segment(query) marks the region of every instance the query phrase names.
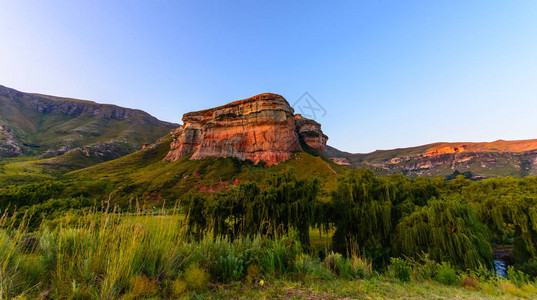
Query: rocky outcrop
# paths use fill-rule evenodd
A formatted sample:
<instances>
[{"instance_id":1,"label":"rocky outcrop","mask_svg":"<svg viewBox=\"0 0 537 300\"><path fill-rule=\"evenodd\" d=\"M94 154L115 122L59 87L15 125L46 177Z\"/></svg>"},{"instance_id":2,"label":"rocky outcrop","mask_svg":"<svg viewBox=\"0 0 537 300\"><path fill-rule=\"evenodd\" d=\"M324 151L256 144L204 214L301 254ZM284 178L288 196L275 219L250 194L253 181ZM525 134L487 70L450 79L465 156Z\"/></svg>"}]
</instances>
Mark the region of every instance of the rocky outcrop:
<instances>
[{"instance_id":1,"label":"rocky outcrop","mask_svg":"<svg viewBox=\"0 0 537 300\"><path fill-rule=\"evenodd\" d=\"M321 129L321 124L320 124L313 120L302 117L299 113L295 117L295 123L296 129L300 137L306 144L321 153L325 153L326 144L328 137L324 135Z\"/></svg>"},{"instance_id":2,"label":"rocky outcrop","mask_svg":"<svg viewBox=\"0 0 537 300\"><path fill-rule=\"evenodd\" d=\"M24 153L23 149L20 142L17 138L12 129L4 125L0 124L0 157L13 157L23 155Z\"/></svg>"},{"instance_id":3,"label":"rocky outcrop","mask_svg":"<svg viewBox=\"0 0 537 300\"><path fill-rule=\"evenodd\" d=\"M171 148L165 159L169 161L175 161L185 156L192 154L191 159L202 159L210 157L231 157L243 160L250 160L257 164L262 161L268 165L273 165L288 159L296 152L302 150L299 138L304 137L304 142L322 152L326 143L327 137L323 135L318 123L294 115L294 110L282 96L274 94L266 93L243 100L236 101L220 107L188 113L183 116L183 125L173 132L174 139L171 144Z\"/></svg>"},{"instance_id":4,"label":"rocky outcrop","mask_svg":"<svg viewBox=\"0 0 537 300\"><path fill-rule=\"evenodd\" d=\"M516 176L520 177L537 175L537 140L506 141L500 140L495 142L485 143L439 143L410 148L405 148L390 150L377 151L367 154L352 154L340 151L328 146L327 156L337 163L342 165L347 164L339 158L344 157L352 167L368 168L373 170L379 175L398 174L404 174L411 177L425 176L430 177L438 176L447 177L451 176L457 172L472 174L474 179L496 176Z\"/></svg>"}]
</instances>

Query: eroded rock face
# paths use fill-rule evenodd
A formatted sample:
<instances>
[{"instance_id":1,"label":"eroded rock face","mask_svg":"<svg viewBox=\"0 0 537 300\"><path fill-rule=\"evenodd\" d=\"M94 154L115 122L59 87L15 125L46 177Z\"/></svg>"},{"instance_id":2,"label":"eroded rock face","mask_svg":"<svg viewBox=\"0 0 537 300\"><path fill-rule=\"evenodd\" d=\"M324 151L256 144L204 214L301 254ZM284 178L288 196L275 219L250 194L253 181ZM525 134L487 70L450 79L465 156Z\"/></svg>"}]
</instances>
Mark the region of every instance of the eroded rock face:
<instances>
[{"instance_id":1,"label":"eroded rock face","mask_svg":"<svg viewBox=\"0 0 537 300\"><path fill-rule=\"evenodd\" d=\"M20 141L17 138L12 129L0 123L0 157L12 157L19 156L24 154Z\"/></svg>"},{"instance_id":2,"label":"eroded rock face","mask_svg":"<svg viewBox=\"0 0 537 300\"><path fill-rule=\"evenodd\" d=\"M184 114L183 119L183 125L173 132L174 138L171 144L171 149L165 159L169 161L175 161L187 155L192 154L191 159L202 159L210 157L232 157L244 160L248 159L256 163L263 161L268 165L273 165L289 159L295 151L302 151L299 140L301 133L297 128L301 128L304 133L316 130L320 131L320 124L317 128L304 121L300 121L305 125L295 126L294 110L282 96L274 94L266 93L243 100L236 101L220 107ZM305 142L317 149L324 149L324 145L320 145L322 138L318 141L309 137ZM321 133L325 143L327 138Z\"/></svg>"},{"instance_id":3,"label":"eroded rock face","mask_svg":"<svg viewBox=\"0 0 537 300\"><path fill-rule=\"evenodd\" d=\"M313 148L321 153L325 153L326 144L328 137L324 135L321 129L321 124L313 120L302 117L299 113L295 117L295 123L296 129L299 135L307 145Z\"/></svg>"}]
</instances>

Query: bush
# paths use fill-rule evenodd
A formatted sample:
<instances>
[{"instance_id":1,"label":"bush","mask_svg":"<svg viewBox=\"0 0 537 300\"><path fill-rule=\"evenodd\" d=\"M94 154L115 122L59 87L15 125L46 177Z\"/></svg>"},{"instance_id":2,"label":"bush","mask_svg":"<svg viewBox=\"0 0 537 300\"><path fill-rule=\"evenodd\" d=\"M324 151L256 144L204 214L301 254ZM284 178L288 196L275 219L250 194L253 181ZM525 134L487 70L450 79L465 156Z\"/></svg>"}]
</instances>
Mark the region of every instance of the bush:
<instances>
[{"instance_id":1,"label":"bush","mask_svg":"<svg viewBox=\"0 0 537 300\"><path fill-rule=\"evenodd\" d=\"M440 266L437 262L429 258L429 254L425 253L419 256L417 260L411 258L407 258L407 261L412 270L412 276L414 280L427 280L431 279L436 275L438 270Z\"/></svg>"},{"instance_id":2,"label":"bush","mask_svg":"<svg viewBox=\"0 0 537 300\"><path fill-rule=\"evenodd\" d=\"M500 289L505 293L518 297L524 297L526 296L524 292L518 288L512 283L508 281L503 281L499 286Z\"/></svg>"},{"instance_id":3,"label":"bush","mask_svg":"<svg viewBox=\"0 0 537 300\"><path fill-rule=\"evenodd\" d=\"M179 298L185 293L187 289L187 285L186 284L183 280L177 279L172 282L171 291L172 289L172 297L175 298Z\"/></svg>"},{"instance_id":4,"label":"bush","mask_svg":"<svg viewBox=\"0 0 537 300\"><path fill-rule=\"evenodd\" d=\"M462 284L462 286L466 288L471 290L475 290L479 284L479 280L475 279L477 278L470 277L466 277L461 284Z\"/></svg>"},{"instance_id":5,"label":"bush","mask_svg":"<svg viewBox=\"0 0 537 300\"><path fill-rule=\"evenodd\" d=\"M436 277L437 281L443 284L448 285L456 285L458 282L458 278L455 270L450 264L446 262L442 262L442 263L438 270Z\"/></svg>"},{"instance_id":6,"label":"bush","mask_svg":"<svg viewBox=\"0 0 537 300\"><path fill-rule=\"evenodd\" d=\"M351 274L351 266L348 260L344 258L341 254L332 252L326 257L325 261L325 265L328 270L340 277L349 279L352 277Z\"/></svg>"},{"instance_id":7,"label":"bush","mask_svg":"<svg viewBox=\"0 0 537 300\"><path fill-rule=\"evenodd\" d=\"M299 272L312 278L326 280L333 279L334 275L331 271L327 269L320 259L314 259L309 255L305 254L301 254L296 257L295 264L295 270Z\"/></svg>"},{"instance_id":8,"label":"bush","mask_svg":"<svg viewBox=\"0 0 537 300\"><path fill-rule=\"evenodd\" d=\"M393 269L394 274L397 279L403 282L407 282L410 281L411 268L405 260L400 258L390 258L391 266Z\"/></svg>"},{"instance_id":9,"label":"bush","mask_svg":"<svg viewBox=\"0 0 537 300\"><path fill-rule=\"evenodd\" d=\"M209 280L209 274L196 263L193 263L188 266L183 274L184 280L188 289L193 290L198 292L203 290L206 286Z\"/></svg>"},{"instance_id":10,"label":"bush","mask_svg":"<svg viewBox=\"0 0 537 300\"><path fill-rule=\"evenodd\" d=\"M260 278L259 270L256 264L250 264L247 269L247 274L246 278L247 282L251 283L258 282Z\"/></svg>"},{"instance_id":11,"label":"bush","mask_svg":"<svg viewBox=\"0 0 537 300\"><path fill-rule=\"evenodd\" d=\"M364 257L360 257L356 255L352 255L352 256L350 260L351 269L354 277L360 278L364 278L369 277L372 273L372 262L371 260Z\"/></svg>"},{"instance_id":12,"label":"bush","mask_svg":"<svg viewBox=\"0 0 537 300\"><path fill-rule=\"evenodd\" d=\"M282 275L289 272L293 271L295 266L295 259L302 251L299 243L291 239L283 238L284 239L277 240L272 243L272 247L267 250L265 255L261 258L260 265L262 270L267 274L273 276Z\"/></svg>"},{"instance_id":13,"label":"bush","mask_svg":"<svg viewBox=\"0 0 537 300\"><path fill-rule=\"evenodd\" d=\"M215 262L214 266L212 269L213 276L218 279L219 282L228 283L241 280L243 277L244 266L244 262L241 258L237 257L231 248L226 256L223 256Z\"/></svg>"},{"instance_id":14,"label":"bush","mask_svg":"<svg viewBox=\"0 0 537 300\"><path fill-rule=\"evenodd\" d=\"M536 278L537 276L537 260L531 259L529 261L520 266L520 270L534 278Z\"/></svg>"},{"instance_id":15,"label":"bush","mask_svg":"<svg viewBox=\"0 0 537 300\"><path fill-rule=\"evenodd\" d=\"M136 297L146 297L153 296L157 294L159 289L157 283L149 278L145 276L141 275L137 275L130 279L130 292Z\"/></svg>"},{"instance_id":16,"label":"bush","mask_svg":"<svg viewBox=\"0 0 537 300\"><path fill-rule=\"evenodd\" d=\"M517 270L512 266L508 266L507 276L509 280L509 281L519 287L523 285L524 284L531 282L530 281L529 275L528 275L521 271Z\"/></svg>"}]
</instances>

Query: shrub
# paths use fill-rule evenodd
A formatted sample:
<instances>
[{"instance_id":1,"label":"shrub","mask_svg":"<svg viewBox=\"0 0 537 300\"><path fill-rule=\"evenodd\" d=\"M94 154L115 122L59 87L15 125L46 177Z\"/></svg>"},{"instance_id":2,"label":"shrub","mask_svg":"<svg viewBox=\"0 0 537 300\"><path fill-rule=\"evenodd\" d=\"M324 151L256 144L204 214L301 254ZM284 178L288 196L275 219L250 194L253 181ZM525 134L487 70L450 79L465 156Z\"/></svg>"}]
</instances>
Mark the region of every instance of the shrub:
<instances>
[{"instance_id":1,"label":"shrub","mask_svg":"<svg viewBox=\"0 0 537 300\"><path fill-rule=\"evenodd\" d=\"M209 274L196 263L193 263L188 266L183 274L184 280L188 289L193 290L198 292L203 290L206 286L208 282L209 278Z\"/></svg>"},{"instance_id":2,"label":"shrub","mask_svg":"<svg viewBox=\"0 0 537 300\"><path fill-rule=\"evenodd\" d=\"M172 282L171 290L172 294L171 292L173 298L178 298L180 297L186 292L187 288L186 282L180 279L177 279Z\"/></svg>"},{"instance_id":3,"label":"shrub","mask_svg":"<svg viewBox=\"0 0 537 300\"><path fill-rule=\"evenodd\" d=\"M497 289L496 285L491 282L483 282L479 284L479 289L481 292L482 293L488 295L495 296L499 295L498 289Z\"/></svg>"},{"instance_id":4,"label":"shrub","mask_svg":"<svg viewBox=\"0 0 537 300\"><path fill-rule=\"evenodd\" d=\"M212 269L213 276L218 279L219 282L228 283L241 280L243 276L244 264L243 260L235 255L233 249L230 249L227 255L221 257L214 263L214 267Z\"/></svg>"},{"instance_id":5,"label":"shrub","mask_svg":"<svg viewBox=\"0 0 537 300\"><path fill-rule=\"evenodd\" d=\"M260 278L259 270L256 264L250 264L247 269L247 274L246 279L248 283L258 282Z\"/></svg>"},{"instance_id":6,"label":"shrub","mask_svg":"<svg viewBox=\"0 0 537 300\"><path fill-rule=\"evenodd\" d=\"M158 292L158 286L156 282L145 276L141 275L137 275L130 279L130 292L136 297L147 297L156 295Z\"/></svg>"},{"instance_id":7,"label":"shrub","mask_svg":"<svg viewBox=\"0 0 537 300\"><path fill-rule=\"evenodd\" d=\"M295 264L295 270L303 274L307 274L309 277L313 278L326 280L334 278L334 274L329 270L325 266L319 259L314 259L309 255L305 254L301 254L296 257Z\"/></svg>"},{"instance_id":8,"label":"shrub","mask_svg":"<svg viewBox=\"0 0 537 300\"><path fill-rule=\"evenodd\" d=\"M525 284L530 282L529 275L528 275L521 271L517 270L512 266L508 266L507 276L510 282L511 282L519 287Z\"/></svg>"},{"instance_id":9,"label":"shrub","mask_svg":"<svg viewBox=\"0 0 537 300\"><path fill-rule=\"evenodd\" d=\"M475 278L471 277L467 277L461 282L462 286L468 289L474 290L475 289L476 289L479 284L479 281Z\"/></svg>"},{"instance_id":10,"label":"shrub","mask_svg":"<svg viewBox=\"0 0 537 300\"><path fill-rule=\"evenodd\" d=\"M458 283L458 278L455 270L450 264L446 262L442 262L441 266L439 268L437 273L436 278L440 283L447 285L454 285Z\"/></svg>"},{"instance_id":11,"label":"shrub","mask_svg":"<svg viewBox=\"0 0 537 300\"><path fill-rule=\"evenodd\" d=\"M361 278L369 277L372 273L372 262L371 260L364 257L360 257L356 255L352 255L350 259L350 264L352 272L354 277Z\"/></svg>"},{"instance_id":12,"label":"shrub","mask_svg":"<svg viewBox=\"0 0 537 300\"><path fill-rule=\"evenodd\" d=\"M295 266L295 259L301 252L300 244L290 239L283 238L275 241L272 243L272 247L267 250L265 255L262 258L260 263L262 271L271 276L282 275L293 270Z\"/></svg>"},{"instance_id":13,"label":"shrub","mask_svg":"<svg viewBox=\"0 0 537 300\"><path fill-rule=\"evenodd\" d=\"M412 277L416 280L428 280L433 278L436 274L440 266L437 262L429 258L429 254L423 253L424 254L418 255L418 259L407 258L407 262L412 270Z\"/></svg>"},{"instance_id":14,"label":"shrub","mask_svg":"<svg viewBox=\"0 0 537 300\"><path fill-rule=\"evenodd\" d=\"M350 279L351 277L351 266L348 260L344 258L341 254L332 252L326 257L325 261L325 265L328 270L340 277Z\"/></svg>"},{"instance_id":15,"label":"shrub","mask_svg":"<svg viewBox=\"0 0 537 300\"><path fill-rule=\"evenodd\" d=\"M536 278L537 276L537 260L531 259L529 261L525 263L520 266L520 270L534 278Z\"/></svg>"},{"instance_id":16,"label":"shrub","mask_svg":"<svg viewBox=\"0 0 537 300\"><path fill-rule=\"evenodd\" d=\"M393 269L394 274L397 279L403 282L407 282L410 281L411 268L405 260L401 258L390 258L391 266Z\"/></svg>"}]
</instances>

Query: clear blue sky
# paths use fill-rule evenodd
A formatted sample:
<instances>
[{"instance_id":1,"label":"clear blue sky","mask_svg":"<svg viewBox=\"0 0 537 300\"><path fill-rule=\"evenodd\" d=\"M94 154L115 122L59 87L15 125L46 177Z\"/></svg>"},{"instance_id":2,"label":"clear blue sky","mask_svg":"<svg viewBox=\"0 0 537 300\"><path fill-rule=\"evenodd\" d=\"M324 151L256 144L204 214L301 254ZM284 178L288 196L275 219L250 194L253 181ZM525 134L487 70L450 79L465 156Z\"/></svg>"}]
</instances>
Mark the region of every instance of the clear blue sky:
<instances>
[{"instance_id":1,"label":"clear blue sky","mask_svg":"<svg viewBox=\"0 0 537 300\"><path fill-rule=\"evenodd\" d=\"M215 106L265 92L281 93L291 104L307 90L326 109L327 114L317 119L330 139L329 144L345 151L360 152L411 146L441 141L484 141L537 138L537 1L322 1L58 1L17 1L0 1L0 84L24 91L72 97L142 109L163 120L179 122L183 113Z\"/></svg>"}]
</instances>

